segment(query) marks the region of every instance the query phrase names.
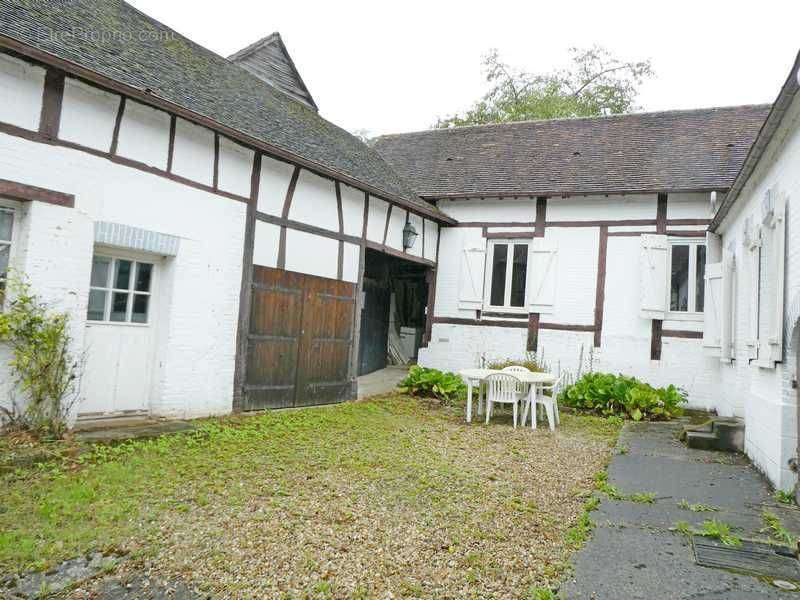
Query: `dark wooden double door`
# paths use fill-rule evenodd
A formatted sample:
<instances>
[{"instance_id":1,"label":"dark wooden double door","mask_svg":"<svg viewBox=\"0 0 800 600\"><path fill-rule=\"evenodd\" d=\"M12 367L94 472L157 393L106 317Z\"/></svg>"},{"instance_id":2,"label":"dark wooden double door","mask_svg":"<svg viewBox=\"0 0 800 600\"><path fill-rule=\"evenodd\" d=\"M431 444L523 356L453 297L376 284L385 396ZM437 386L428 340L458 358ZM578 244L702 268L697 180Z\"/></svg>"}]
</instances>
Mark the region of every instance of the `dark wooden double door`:
<instances>
[{"instance_id":1,"label":"dark wooden double door","mask_svg":"<svg viewBox=\"0 0 800 600\"><path fill-rule=\"evenodd\" d=\"M254 265L246 367L246 379L242 410L254 410L334 403L352 398L355 394L355 382L351 380L350 371L356 286L350 283Z\"/></svg>"}]
</instances>

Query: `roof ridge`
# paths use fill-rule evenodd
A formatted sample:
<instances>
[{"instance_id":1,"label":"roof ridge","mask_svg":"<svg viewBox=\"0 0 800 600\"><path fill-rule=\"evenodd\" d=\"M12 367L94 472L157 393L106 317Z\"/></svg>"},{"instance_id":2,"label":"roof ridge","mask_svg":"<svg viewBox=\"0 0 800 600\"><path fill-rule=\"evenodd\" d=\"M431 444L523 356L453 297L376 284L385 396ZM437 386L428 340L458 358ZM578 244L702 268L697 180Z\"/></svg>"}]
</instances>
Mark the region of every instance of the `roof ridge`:
<instances>
[{"instance_id":1,"label":"roof ridge","mask_svg":"<svg viewBox=\"0 0 800 600\"><path fill-rule=\"evenodd\" d=\"M279 31L274 31L228 56L227 60L233 62L256 51L262 47L273 42L276 38L282 41Z\"/></svg>"},{"instance_id":2,"label":"roof ridge","mask_svg":"<svg viewBox=\"0 0 800 600\"><path fill-rule=\"evenodd\" d=\"M687 109L671 109L656 111L648 111L586 117L565 117L550 119L534 119L497 123L491 123L443 128L435 128L405 132L384 134L377 137L376 141L384 138L399 137L418 134L438 132L449 132L478 129L502 128L528 124L536 124L583 121L617 120L658 115L681 114L752 108L769 108L771 103L750 103L749 104L718 106Z\"/></svg>"}]
</instances>

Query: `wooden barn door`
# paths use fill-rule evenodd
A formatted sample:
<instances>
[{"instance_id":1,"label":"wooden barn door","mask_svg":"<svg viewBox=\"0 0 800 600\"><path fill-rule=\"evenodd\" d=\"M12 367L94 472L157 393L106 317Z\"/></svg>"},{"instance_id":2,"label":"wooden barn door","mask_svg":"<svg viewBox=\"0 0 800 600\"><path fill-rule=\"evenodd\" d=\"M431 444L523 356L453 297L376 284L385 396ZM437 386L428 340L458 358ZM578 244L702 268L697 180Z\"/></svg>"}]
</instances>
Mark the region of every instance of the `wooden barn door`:
<instances>
[{"instance_id":1,"label":"wooden barn door","mask_svg":"<svg viewBox=\"0 0 800 600\"><path fill-rule=\"evenodd\" d=\"M353 393L349 370L355 297L355 284L258 266L254 266L246 367L246 382L242 409L246 411L339 402L351 398Z\"/></svg>"}]
</instances>

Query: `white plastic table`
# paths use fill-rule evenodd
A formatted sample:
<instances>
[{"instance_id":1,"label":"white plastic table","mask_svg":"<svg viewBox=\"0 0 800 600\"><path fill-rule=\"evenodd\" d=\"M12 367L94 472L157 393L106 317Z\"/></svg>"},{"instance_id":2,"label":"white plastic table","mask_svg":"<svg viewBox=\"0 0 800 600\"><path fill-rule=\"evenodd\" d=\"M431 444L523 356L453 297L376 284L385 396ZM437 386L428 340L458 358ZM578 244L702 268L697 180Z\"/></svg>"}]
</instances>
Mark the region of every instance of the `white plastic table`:
<instances>
[{"instance_id":1,"label":"white plastic table","mask_svg":"<svg viewBox=\"0 0 800 600\"><path fill-rule=\"evenodd\" d=\"M472 415L472 395L473 387L478 387L479 393L479 405L478 403L479 415L482 404L482 388L481 383L491 374L501 373L502 370L475 368L461 370L458 373L465 382L468 388L467 398L466 421L471 423ZM511 374L522 382L529 385L529 395L535 394L537 386L552 384L557 380L556 376L550 373L541 372L515 373Z\"/></svg>"}]
</instances>

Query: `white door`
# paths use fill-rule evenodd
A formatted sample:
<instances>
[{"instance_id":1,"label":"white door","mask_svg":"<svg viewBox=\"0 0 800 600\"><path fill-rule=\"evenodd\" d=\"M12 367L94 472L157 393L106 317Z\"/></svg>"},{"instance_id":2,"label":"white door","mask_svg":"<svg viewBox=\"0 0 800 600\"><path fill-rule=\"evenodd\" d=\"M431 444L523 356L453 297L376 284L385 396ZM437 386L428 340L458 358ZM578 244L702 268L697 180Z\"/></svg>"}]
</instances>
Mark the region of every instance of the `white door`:
<instances>
[{"instance_id":1,"label":"white door","mask_svg":"<svg viewBox=\"0 0 800 600\"><path fill-rule=\"evenodd\" d=\"M148 410L153 366L155 299L157 264L151 259L139 259L132 256L108 254L97 252L93 259L86 333L86 362L82 385L84 399L78 414L84 417L144 413Z\"/></svg>"}]
</instances>

